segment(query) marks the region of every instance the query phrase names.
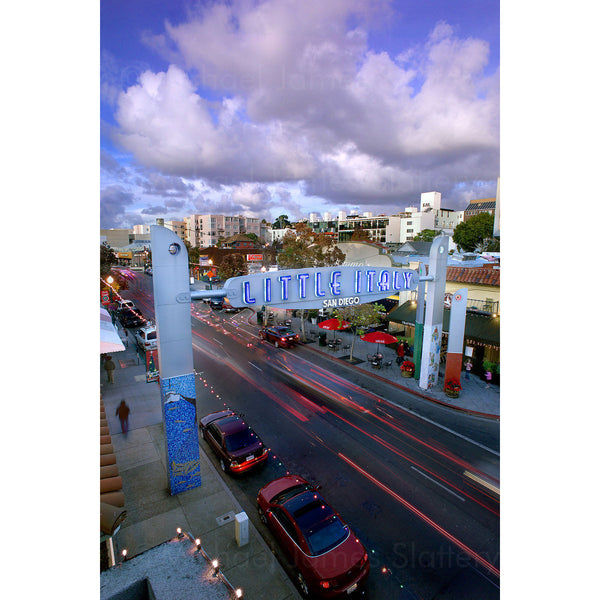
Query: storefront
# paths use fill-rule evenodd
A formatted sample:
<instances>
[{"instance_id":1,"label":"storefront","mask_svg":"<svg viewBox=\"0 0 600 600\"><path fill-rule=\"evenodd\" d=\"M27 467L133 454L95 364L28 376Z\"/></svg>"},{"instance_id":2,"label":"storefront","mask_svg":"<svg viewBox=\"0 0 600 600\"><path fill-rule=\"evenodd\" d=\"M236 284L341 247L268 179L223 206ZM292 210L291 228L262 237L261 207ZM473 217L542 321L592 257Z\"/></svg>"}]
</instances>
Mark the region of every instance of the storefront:
<instances>
[{"instance_id":1,"label":"storefront","mask_svg":"<svg viewBox=\"0 0 600 600\"><path fill-rule=\"evenodd\" d=\"M486 360L499 366L500 360L500 317L477 311L467 310L465 326L464 353L470 356L473 366L473 373L478 374L483 373L483 364ZM391 311L388 315L389 324L388 329L389 333L402 336L410 339L414 337L416 309L417 305L415 301L407 301L397 308ZM445 307L443 318L443 328L442 351L446 346L450 320L450 310Z\"/></svg>"}]
</instances>

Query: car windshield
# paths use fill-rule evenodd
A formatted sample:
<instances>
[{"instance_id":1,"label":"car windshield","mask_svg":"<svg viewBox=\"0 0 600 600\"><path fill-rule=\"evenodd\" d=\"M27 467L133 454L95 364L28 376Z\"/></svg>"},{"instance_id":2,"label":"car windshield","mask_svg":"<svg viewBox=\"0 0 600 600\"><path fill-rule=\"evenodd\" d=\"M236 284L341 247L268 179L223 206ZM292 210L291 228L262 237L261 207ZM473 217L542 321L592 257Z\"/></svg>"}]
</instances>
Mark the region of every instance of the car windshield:
<instances>
[{"instance_id":1,"label":"car windshield","mask_svg":"<svg viewBox=\"0 0 600 600\"><path fill-rule=\"evenodd\" d=\"M341 521L329 506L318 500L316 500L298 510L294 515L298 524L306 539L311 555L315 556L324 553L333 548L343 541L349 534L349 529Z\"/></svg>"},{"instance_id":2,"label":"car windshield","mask_svg":"<svg viewBox=\"0 0 600 600\"><path fill-rule=\"evenodd\" d=\"M251 428L248 428L243 430L226 436L225 439L225 444L226 448L229 452L233 452L254 444L258 441L258 438Z\"/></svg>"},{"instance_id":3,"label":"car windshield","mask_svg":"<svg viewBox=\"0 0 600 600\"><path fill-rule=\"evenodd\" d=\"M155 329L147 334L147 338L148 340L152 340L157 339L157 335Z\"/></svg>"}]
</instances>

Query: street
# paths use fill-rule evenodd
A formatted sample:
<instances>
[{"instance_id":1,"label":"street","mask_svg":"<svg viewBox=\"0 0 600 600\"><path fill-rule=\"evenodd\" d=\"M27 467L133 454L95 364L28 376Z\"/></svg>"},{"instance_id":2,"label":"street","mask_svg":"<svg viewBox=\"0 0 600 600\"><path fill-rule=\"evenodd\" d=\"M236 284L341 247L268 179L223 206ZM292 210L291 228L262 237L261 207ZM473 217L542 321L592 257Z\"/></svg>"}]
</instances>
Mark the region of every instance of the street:
<instances>
[{"instance_id":1,"label":"street","mask_svg":"<svg viewBox=\"0 0 600 600\"><path fill-rule=\"evenodd\" d=\"M419 407L411 394L380 382L363 387L307 345L285 350L259 340L256 326L248 323L249 310L229 315L212 309L200 301L192 303L192 331L198 417L226 407L242 414L272 451L266 466L240 477L223 476L251 520L279 556L276 544L258 519L255 507L256 492L266 483L286 473L295 473L322 486L322 493L353 529L370 553L371 569L367 590L369 598L477 599L499 598L499 565L498 424L463 415L449 415L435 406ZM124 296L133 299L147 318L153 318L152 278L137 272ZM204 441L200 441L209 456L214 458Z\"/></svg>"}]
</instances>

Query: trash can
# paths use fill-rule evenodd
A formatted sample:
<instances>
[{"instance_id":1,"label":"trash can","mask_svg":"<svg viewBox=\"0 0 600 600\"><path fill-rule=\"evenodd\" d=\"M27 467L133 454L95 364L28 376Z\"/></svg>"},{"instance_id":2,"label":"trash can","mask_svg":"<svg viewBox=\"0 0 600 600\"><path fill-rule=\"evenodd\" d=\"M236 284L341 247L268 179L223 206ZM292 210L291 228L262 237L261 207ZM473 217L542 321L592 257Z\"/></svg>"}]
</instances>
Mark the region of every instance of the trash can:
<instances>
[{"instance_id":1,"label":"trash can","mask_svg":"<svg viewBox=\"0 0 600 600\"><path fill-rule=\"evenodd\" d=\"M319 346L326 346L327 344L327 334L324 332L320 332L319 335Z\"/></svg>"}]
</instances>

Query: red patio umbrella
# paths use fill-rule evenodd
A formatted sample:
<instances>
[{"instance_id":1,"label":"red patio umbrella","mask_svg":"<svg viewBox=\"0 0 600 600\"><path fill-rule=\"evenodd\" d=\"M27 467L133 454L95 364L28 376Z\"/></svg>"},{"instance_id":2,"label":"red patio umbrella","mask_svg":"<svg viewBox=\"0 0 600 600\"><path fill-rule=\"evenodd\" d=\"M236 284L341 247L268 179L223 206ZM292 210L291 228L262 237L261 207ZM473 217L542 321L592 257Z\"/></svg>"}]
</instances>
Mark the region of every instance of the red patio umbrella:
<instances>
[{"instance_id":1,"label":"red patio umbrella","mask_svg":"<svg viewBox=\"0 0 600 600\"><path fill-rule=\"evenodd\" d=\"M318 327L327 330L339 330L348 328L350 326L350 322L338 319L339 318L331 318L318 324Z\"/></svg>"},{"instance_id":2,"label":"red patio umbrella","mask_svg":"<svg viewBox=\"0 0 600 600\"><path fill-rule=\"evenodd\" d=\"M396 337L390 334L383 332L376 331L365 334L361 336L361 340L363 340L371 343L384 344L388 344L395 343L398 341ZM378 345L377 347L377 353L378 351Z\"/></svg>"},{"instance_id":3,"label":"red patio umbrella","mask_svg":"<svg viewBox=\"0 0 600 600\"><path fill-rule=\"evenodd\" d=\"M318 324L318 327L325 330L340 330L348 328L350 326L350 322L336 318L331 318Z\"/></svg>"}]
</instances>

